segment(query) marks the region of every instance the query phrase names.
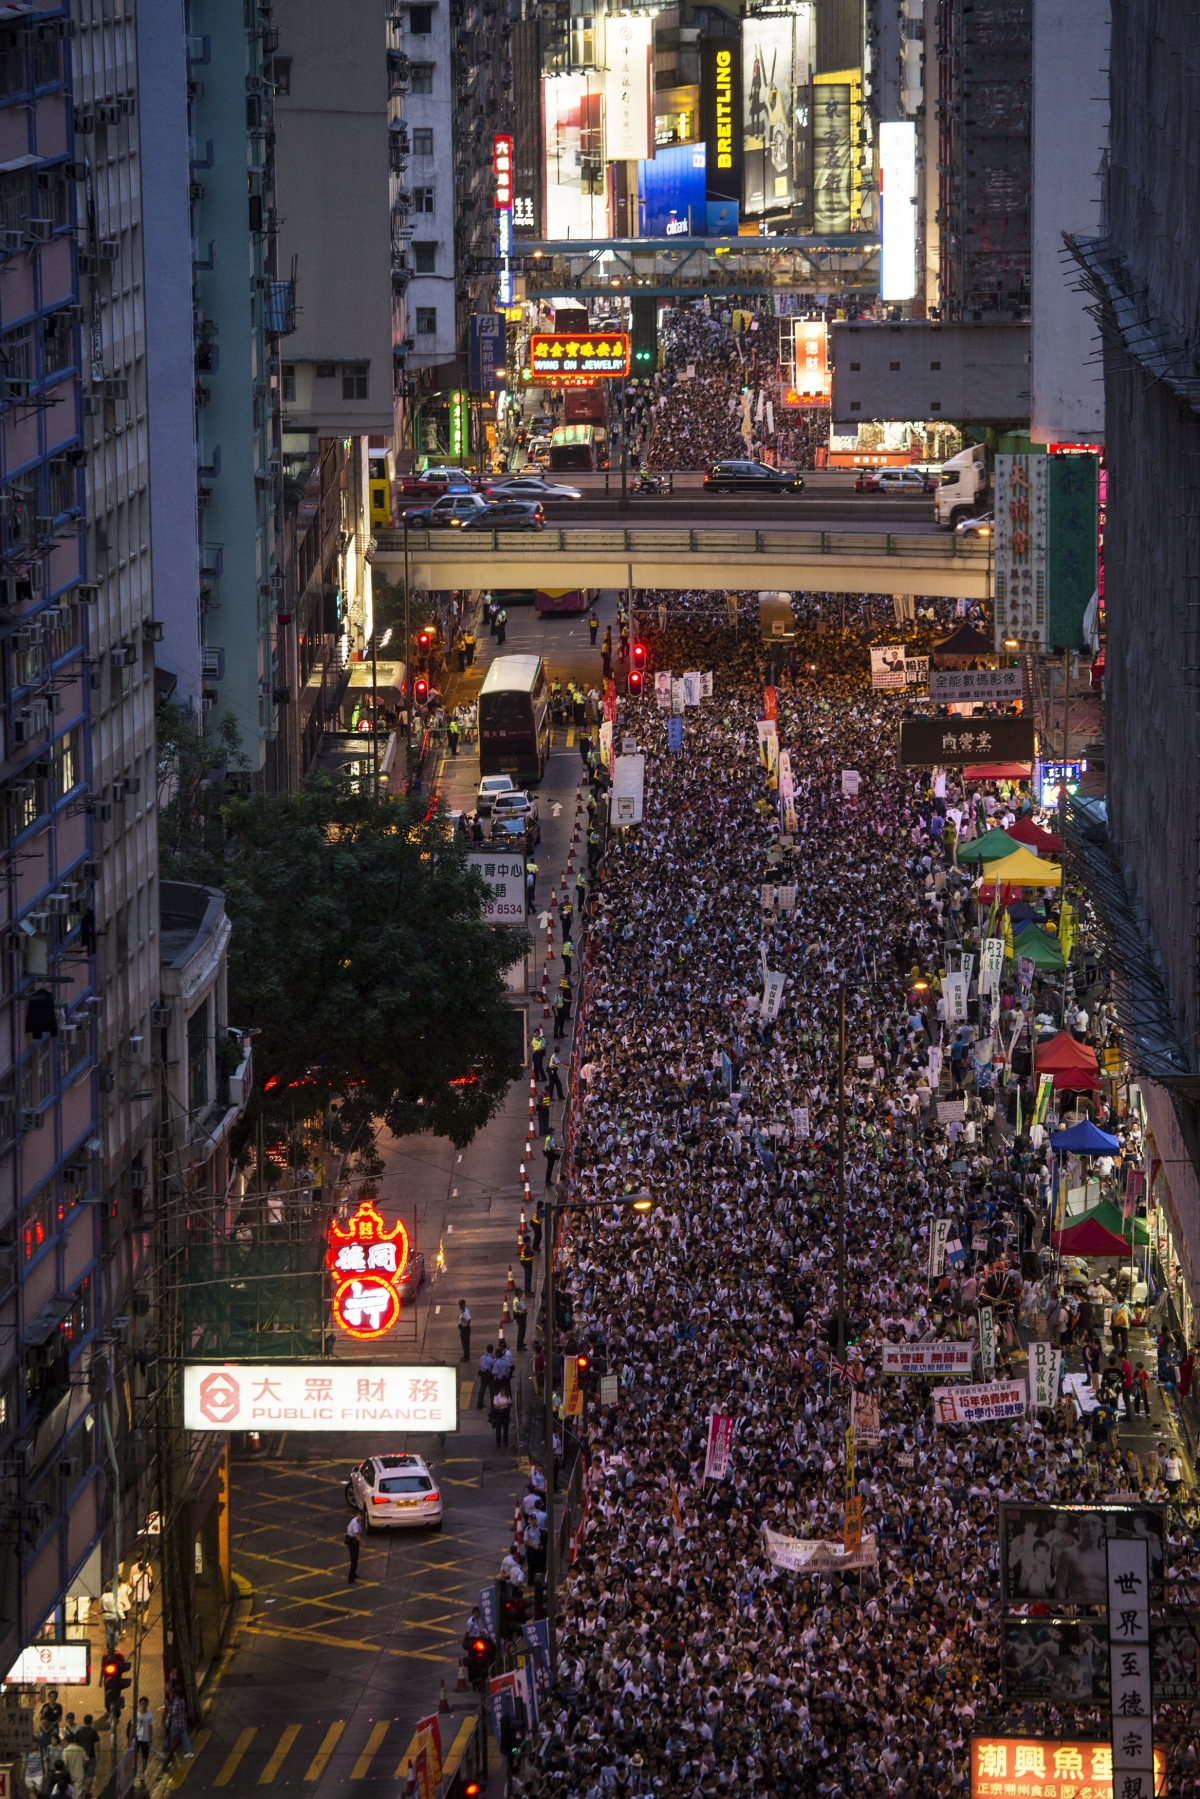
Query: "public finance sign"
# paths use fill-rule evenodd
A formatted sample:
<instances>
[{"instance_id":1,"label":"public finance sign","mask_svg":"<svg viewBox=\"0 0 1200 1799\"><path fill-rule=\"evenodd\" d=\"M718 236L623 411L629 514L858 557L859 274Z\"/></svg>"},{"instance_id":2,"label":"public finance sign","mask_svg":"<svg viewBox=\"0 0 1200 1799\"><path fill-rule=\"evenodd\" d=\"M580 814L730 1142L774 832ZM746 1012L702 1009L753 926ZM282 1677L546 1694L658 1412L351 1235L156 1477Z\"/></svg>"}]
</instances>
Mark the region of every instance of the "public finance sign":
<instances>
[{"instance_id":1,"label":"public finance sign","mask_svg":"<svg viewBox=\"0 0 1200 1799\"><path fill-rule=\"evenodd\" d=\"M403 1366L347 1362L321 1364L191 1363L184 1366L184 1429L202 1431L277 1430L322 1432L457 1431L457 1370L452 1366Z\"/></svg>"},{"instance_id":2,"label":"public finance sign","mask_svg":"<svg viewBox=\"0 0 1200 1799\"><path fill-rule=\"evenodd\" d=\"M963 719L954 716L944 719L917 718L902 721L899 728L899 767L958 766L977 763L1033 763L1036 751L1035 727L1032 719L1021 717L1002 717L983 719Z\"/></svg>"},{"instance_id":3,"label":"public finance sign","mask_svg":"<svg viewBox=\"0 0 1200 1799\"><path fill-rule=\"evenodd\" d=\"M534 333L531 339L530 352L533 379L570 375L626 376L630 368L630 337L625 333L565 334Z\"/></svg>"},{"instance_id":4,"label":"public finance sign","mask_svg":"<svg viewBox=\"0 0 1200 1799\"><path fill-rule=\"evenodd\" d=\"M1114 1799L1112 1748L1109 1742L1035 1739L1020 1737L971 1737L971 1799ZM1155 1747L1155 1791L1165 1790L1166 1754Z\"/></svg>"},{"instance_id":5,"label":"public finance sign","mask_svg":"<svg viewBox=\"0 0 1200 1799\"><path fill-rule=\"evenodd\" d=\"M522 857L472 852L466 856L468 867L482 879L487 890L480 914L485 922L494 923L522 922L526 917L525 872Z\"/></svg>"}]
</instances>

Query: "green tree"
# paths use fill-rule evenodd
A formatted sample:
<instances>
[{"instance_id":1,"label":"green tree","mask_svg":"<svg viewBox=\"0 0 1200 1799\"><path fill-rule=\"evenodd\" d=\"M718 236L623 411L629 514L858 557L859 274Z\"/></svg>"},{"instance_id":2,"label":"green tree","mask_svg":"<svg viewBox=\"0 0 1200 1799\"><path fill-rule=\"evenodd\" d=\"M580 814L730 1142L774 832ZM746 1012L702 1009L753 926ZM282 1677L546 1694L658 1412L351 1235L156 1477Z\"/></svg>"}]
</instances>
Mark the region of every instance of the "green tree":
<instances>
[{"instance_id":1,"label":"green tree","mask_svg":"<svg viewBox=\"0 0 1200 1799\"><path fill-rule=\"evenodd\" d=\"M513 1076L513 1022L503 972L524 954L527 938L518 928L491 928L481 920L482 883L465 865L465 846L421 799L399 800L352 792L347 782L317 775L297 795L227 798L222 812L227 841L220 877L233 930L229 953L229 1018L258 1032L255 1051L262 1109L280 1120L339 1101L350 1126L380 1118L395 1136L431 1129L461 1147L498 1111ZM209 878L207 844L196 860L206 866L192 878Z\"/></svg>"}]
</instances>

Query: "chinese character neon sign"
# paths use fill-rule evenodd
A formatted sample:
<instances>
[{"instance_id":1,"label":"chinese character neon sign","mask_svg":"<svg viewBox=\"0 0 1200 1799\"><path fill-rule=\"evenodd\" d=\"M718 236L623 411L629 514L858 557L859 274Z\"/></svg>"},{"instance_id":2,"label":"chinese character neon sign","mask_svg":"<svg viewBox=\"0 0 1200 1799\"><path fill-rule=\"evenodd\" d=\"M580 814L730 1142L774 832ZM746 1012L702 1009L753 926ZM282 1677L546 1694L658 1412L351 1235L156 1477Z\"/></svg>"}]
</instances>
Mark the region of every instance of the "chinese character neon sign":
<instances>
[{"instance_id":1,"label":"chinese character neon sign","mask_svg":"<svg viewBox=\"0 0 1200 1799\"><path fill-rule=\"evenodd\" d=\"M333 1314L337 1325L351 1337L363 1339L379 1336L398 1320L402 1302L394 1283L402 1274L409 1256L409 1239L404 1224L399 1220L389 1230L371 1201L366 1199L344 1227L335 1218L329 1225L326 1265L339 1278L333 1300Z\"/></svg>"}]
</instances>

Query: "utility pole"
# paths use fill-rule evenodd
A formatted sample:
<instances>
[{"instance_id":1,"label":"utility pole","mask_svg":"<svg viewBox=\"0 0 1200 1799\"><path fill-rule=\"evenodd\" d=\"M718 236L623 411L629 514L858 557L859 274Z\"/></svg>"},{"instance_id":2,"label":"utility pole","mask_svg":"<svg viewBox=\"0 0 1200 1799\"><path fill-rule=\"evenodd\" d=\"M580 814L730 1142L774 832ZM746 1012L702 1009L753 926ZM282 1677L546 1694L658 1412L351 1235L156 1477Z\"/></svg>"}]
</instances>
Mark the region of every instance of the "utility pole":
<instances>
[{"instance_id":1,"label":"utility pole","mask_svg":"<svg viewBox=\"0 0 1200 1799\"><path fill-rule=\"evenodd\" d=\"M838 1174L837 1307L838 1359L844 1363L846 1350L846 1250L845 1217L845 1069L846 1049L845 1016L846 987L844 979L839 985L839 1098L838 1121Z\"/></svg>"},{"instance_id":2,"label":"utility pole","mask_svg":"<svg viewBox=\"0 0 1200 1799\"><path fill-rule=\"evenodd\" d=\"M409 517L406 512L402 515L403 535L404 625L405 638L404 667L405 701L405 794L409 793L412 777L412 744L411 721L413 690L411 663L410 578L409 549Z\"/></svg>"}]
</instances>

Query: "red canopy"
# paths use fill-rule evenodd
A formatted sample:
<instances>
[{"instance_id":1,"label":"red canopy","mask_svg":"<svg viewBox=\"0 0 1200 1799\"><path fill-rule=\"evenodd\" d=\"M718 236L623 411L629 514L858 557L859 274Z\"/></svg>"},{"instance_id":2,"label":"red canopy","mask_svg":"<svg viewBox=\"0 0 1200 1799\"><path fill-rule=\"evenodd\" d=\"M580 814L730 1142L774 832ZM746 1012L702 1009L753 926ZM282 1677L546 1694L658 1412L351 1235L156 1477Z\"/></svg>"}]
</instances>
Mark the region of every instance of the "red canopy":
<instances>
[{"instance_id":1,"label":"red canopy","mask_svg":"<svg viewBox=\"0 0 1200 1799\"><path fill-rule=\"evenodd\" d=\"M1023 762L1009 762L1007 763L991 763L965 766L963 772L965 779L984 780L1025 780L1030 778L1032 773L1032 764Z\"/></svg>"},{"instance_id":2,"label":"red canopy","mask_svg":"<svg viewBox=\"0 0 1200 1799\"><path fill-rule=\"evenodd\" d=\"M1006 831L1008 835L1043 854L1056 853L1061 850L1062 840L1059 835L1050 833L1037 826L1030 818L1023 818Z\"/></svg>"},{"instance_id":3,"label":"red canopy","mask_svg":"<svg viewBox=\"0 0 1200 1799\"><path fill-rule=\"evenodd\" d=\"M1039 1068L1038 1073L1053 1072L1053 1082L1055 1090L1078 1091L1101 1091L1102 1083L1097 1073L1082 1066L1078 1066L1052 1070Z\"/></svg>"},{"instance_id":4,"label":"red canopy","mask_svg":"<svg viewBox=\"0 0 1200 1799\"><path fill-rule=\"evenodd\" d=\"M1052 1233L1052 1245L1062 1253L1093 1257L1105 1256L1128 1260L1130 1252L1129 1242L1105 1228L1098 1220L1091 1218L1058 1232Z\"/></svg>"},{"instance_id":5,"label":"red canopy","mask_svg":"<svg viewBox=\"0 0 1200 1799\"><path fill-rule=\"evenodd\" d=\"M1037 1048L1035 1059L1038 1072L1049 1072L1061 1070L1080 1071L1096 1071L1098 1067L1098 1058L1091 1046L1077 1041L1067 1032L1061 1031L1051 1039Z\"/></svg>"}]
</instances>

